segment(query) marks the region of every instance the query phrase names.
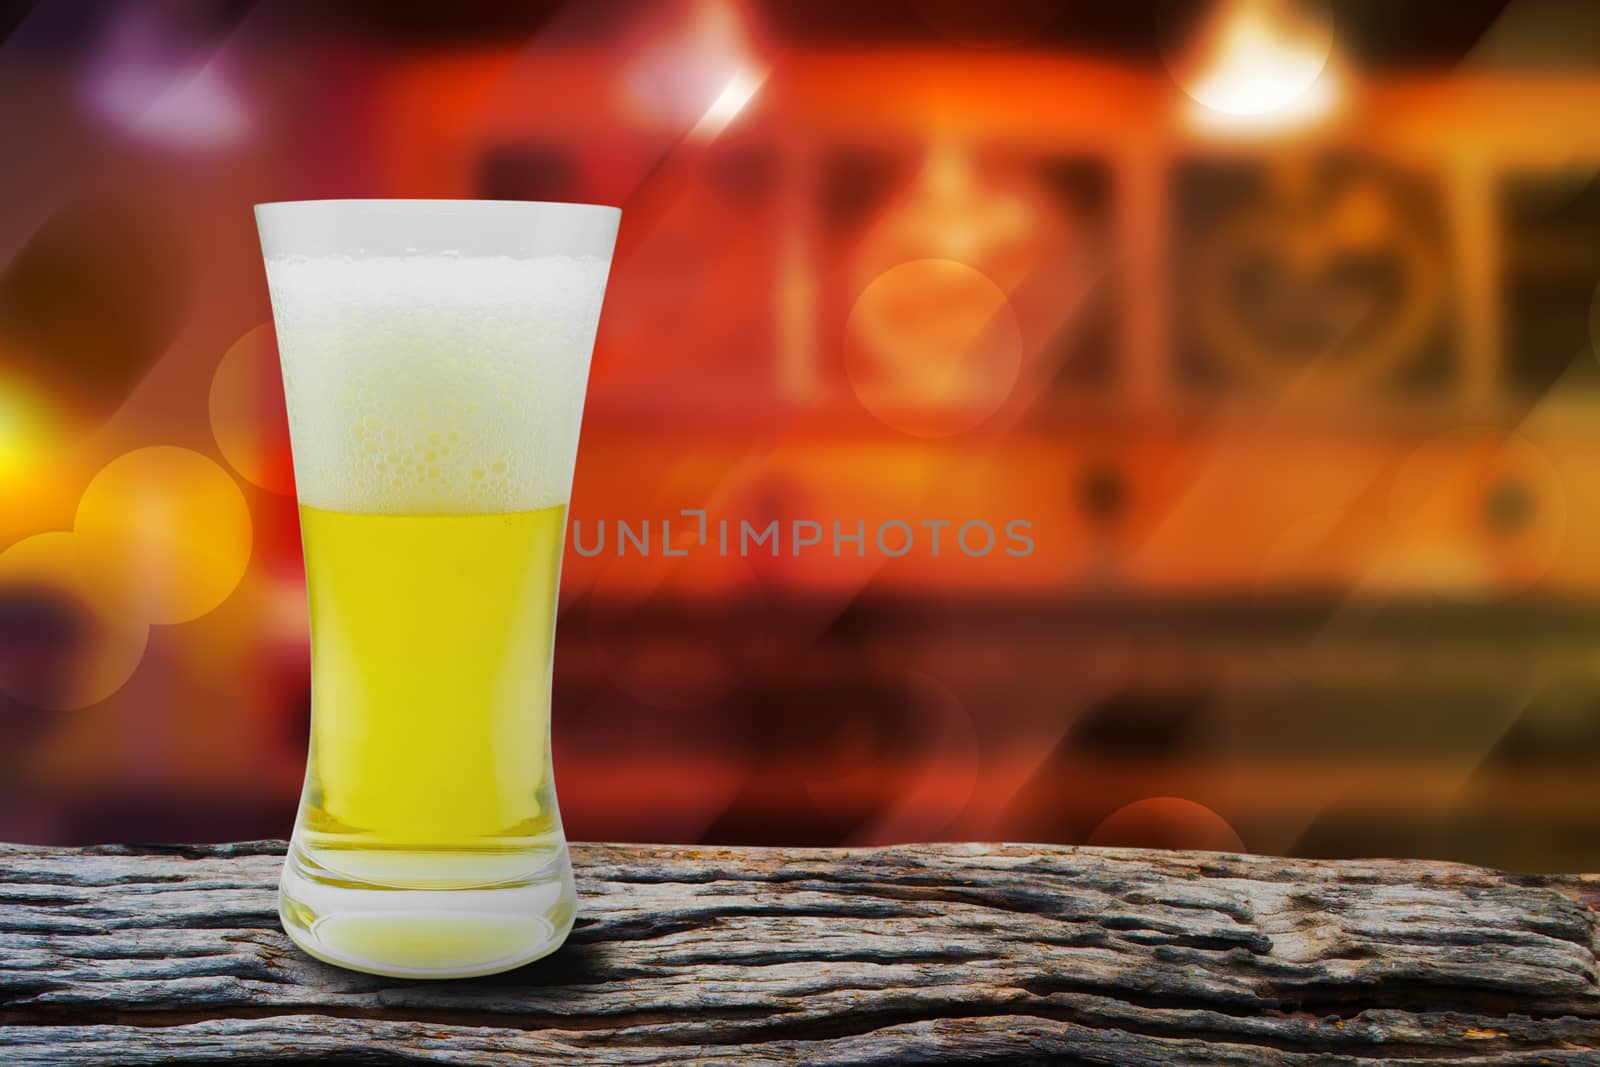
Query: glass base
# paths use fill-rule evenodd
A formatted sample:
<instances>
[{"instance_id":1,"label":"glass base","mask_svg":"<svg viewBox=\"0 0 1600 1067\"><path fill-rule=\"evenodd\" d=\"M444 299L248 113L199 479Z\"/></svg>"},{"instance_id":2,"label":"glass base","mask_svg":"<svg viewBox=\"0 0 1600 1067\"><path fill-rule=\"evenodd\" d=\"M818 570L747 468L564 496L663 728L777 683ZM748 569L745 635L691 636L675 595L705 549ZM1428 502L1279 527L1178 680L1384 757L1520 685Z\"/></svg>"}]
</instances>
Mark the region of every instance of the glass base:
<instances>
[{"instance_id":1,"label":"glass base","mask_svg":"<svg viewBox=\"0 0 1600 1067\"><path fill-rule=\"evenodd\" d=\"M298 840L291 844L280 882L280 915L285 931L302 950L326 963L388 977L427 979L475 977L514 969L556 951L564 942L574 923L576 896L566 847L529 853L371 849L307 849Z\"/></svg>"}]
</instances>

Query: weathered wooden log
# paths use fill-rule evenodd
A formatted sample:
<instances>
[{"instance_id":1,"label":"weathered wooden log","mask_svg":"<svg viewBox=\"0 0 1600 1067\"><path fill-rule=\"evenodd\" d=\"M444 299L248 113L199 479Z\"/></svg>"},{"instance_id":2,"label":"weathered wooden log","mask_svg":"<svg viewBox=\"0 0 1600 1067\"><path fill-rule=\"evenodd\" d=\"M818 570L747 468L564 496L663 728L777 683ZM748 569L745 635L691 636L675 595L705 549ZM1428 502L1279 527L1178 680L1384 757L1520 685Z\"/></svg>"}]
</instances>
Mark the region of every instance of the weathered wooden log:
<instances>
[{"instance_id":1,"label":"weathered wooden log","mask_svg":"<svg viewBox=\"0 0 1600 1067\"><path fill-rule=\"evenodd\" d=\"M879 1064L970 1062L1147 1065L1450 1063L1508 1065L1600 1063L1600 1004L1596 960L1600 877L1512 876L1470 867L1423 862L1317 862L1241 856L1015 845L938 845L846 850L574 845L583 912L566 947L552 957L508 974L457 982L402 981L347 972L304 957L279 929L274 903L280 843L217 846L60 849L0 845L0 1064L304 1063Z\"/></svg>"}]
</instances>

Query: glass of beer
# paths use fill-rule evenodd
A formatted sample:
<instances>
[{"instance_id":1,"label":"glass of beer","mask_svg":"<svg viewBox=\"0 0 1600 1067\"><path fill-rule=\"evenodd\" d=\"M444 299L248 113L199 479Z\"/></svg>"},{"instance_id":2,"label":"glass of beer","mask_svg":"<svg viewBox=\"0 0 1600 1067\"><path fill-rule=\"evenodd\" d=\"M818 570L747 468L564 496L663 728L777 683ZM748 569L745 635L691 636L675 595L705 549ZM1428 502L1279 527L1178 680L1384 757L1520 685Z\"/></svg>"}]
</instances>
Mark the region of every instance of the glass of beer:
<instances>
[{"instance_id":1,"label":"glass of beer","mask_svg":"<svg viewBox=\"0 0 1600 1067\"><path fill-rule=\"evenodd\" d=\"M550 690L556 605L570 491L591 354L620 213L615 207L563 203L419 200L332 200L262 204L256 210L283 372L305 559L311 625L312 719L307 776L280 887L280 917L291 939L318 959L356 970L412 978L467 977L511 969L556 950L572 928L575 896L550 756Z\"/></svg>"}]
</instances>

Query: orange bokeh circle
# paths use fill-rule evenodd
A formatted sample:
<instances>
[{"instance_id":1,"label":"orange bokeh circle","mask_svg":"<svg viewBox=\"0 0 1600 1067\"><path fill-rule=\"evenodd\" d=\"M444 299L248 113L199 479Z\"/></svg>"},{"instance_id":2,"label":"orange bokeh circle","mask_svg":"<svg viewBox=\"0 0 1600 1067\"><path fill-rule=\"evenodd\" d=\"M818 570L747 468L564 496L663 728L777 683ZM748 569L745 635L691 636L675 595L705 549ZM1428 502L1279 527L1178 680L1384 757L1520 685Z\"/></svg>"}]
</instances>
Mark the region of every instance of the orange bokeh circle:
<instances>
[{"instance_id":1,"label":"orange bokeh circle","mask_svg":"<svg viewBox=\"0 0 1600 1067\"><path fill-rule=\"evenodd\" d=\"M287 417L273 324L266 322L245 333L223 355L214 374L209 396L209 416L213 434L224 459L245 479L259 487L288 496L295 492L290 458Z\"/></svg>"},{"instance_id":2,"label":"orange bokeh circle","mask_svg":"<svg viewBox=\"0 0 1600 1067\"><path fill-rule=\"evenodd\" d=\"M1235 852L1245 851L1242 839L1222 816L1202 804L1178 797L1151 797L1126 805L1109 815L1097 826L1088 839L1089 845L1173 849L1190 849Z\"/></svg>"},{"instance_id":3,"label":"orange bokeh circle","mask_svg":"<svg viewBox=\"0 0 1600 1067\"><path fill-rule=\"evenodd\" d=\"M108 562L107 575L133 610L151 623L176 624L204 615L222 603L240 582L250 556L252 538L251 515L238 485L218 464L197 452L180 447L158 446L135 450L111 462L96 475L80 498L75 527L78 536L87 538Z\"/></svg>"},{"instance_id":4,"label":"orange bokeh circle","mask_svg":"<svg viewBox=\"0 0 1600 1067\"><path fill-rule=\"evenodd\" d=\"M846 322L843 344L846 374L858 399L876 418L899 431L920 437L939 438L969 430L991 417L1011 396L1021 371L1023 346L1019 321L1006 293L981 271L951 259L918 259L902 263L878 275L858 296Z\"/></svg>"}]
</instances>

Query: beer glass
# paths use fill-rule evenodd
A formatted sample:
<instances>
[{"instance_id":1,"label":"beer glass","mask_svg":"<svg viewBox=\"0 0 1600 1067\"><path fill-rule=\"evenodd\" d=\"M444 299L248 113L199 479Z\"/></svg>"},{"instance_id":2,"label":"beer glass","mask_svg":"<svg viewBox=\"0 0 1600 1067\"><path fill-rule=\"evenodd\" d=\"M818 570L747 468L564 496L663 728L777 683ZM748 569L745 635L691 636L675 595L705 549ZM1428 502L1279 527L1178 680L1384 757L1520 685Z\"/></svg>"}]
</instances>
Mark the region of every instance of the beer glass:
<instances>
[{"instance_id":1,"label":"beer glass","mask_svg":"<svg viewBox=\"0 0 1600 1067\"><path fill-rule=\"evenodd\" d=\"M556 604L570 490L591 353L620 212L612 207L560 203L420 200L334 200L262 204L256 210L282 366L305 559L311 625L312 715L308 770L278 897L285 931L309 954L342 967L405 978L467 977L511 969L557 949L573 925L576 895L550 766L550 688Z\"/></svg>"}]
</instances>

